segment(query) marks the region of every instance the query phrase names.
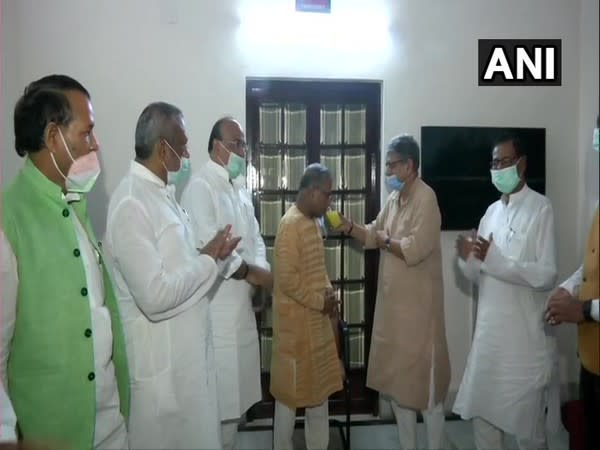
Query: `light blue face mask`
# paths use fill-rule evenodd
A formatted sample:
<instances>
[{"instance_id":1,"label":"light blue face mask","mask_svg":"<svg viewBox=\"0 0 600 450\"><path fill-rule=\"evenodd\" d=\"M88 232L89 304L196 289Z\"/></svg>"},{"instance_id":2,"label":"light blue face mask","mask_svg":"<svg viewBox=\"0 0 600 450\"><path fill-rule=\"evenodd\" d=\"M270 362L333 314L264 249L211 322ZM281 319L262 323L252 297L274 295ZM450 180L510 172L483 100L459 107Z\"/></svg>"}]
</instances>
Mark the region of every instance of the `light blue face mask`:
<instances>
[{"instance_id":1,"label":"light blue face mask","mask_svg":"<svg viewBox=\"0 0 600 450\"><path fill-rule=\"evenodd\" d=\"M231 180L233 180L241 176L245 177L246 173L246 163L245 159L233 152L229 151L229 160L226 166L228 172Z\"/></svg>"},{"instance_id":2,"label":"light blue face mask","mask_svg":"<svg viewBox=\"0 0 600 450\"><path fill-rule=\"evenodd\" d=\"M600 137L599 133L600 133L599 128L595 128L593 134L593 136L592 145L595 151L600 151Z\"/></svg>"},{"instance_id":3,"label":"light blue face mask","mask_svg":"<svg viewBox=\"0 0 600 450\"><path fill-rule=\"evenodd\" d=\"M388 190L393 191L400 191L404 188L405 183L399 179L398 179L396 175L392 174L393 175L386 176L386 180L385 180Z\"/></svg>"},{"instance_id":4,"label":"light blue face mask","mask_svg":"<svg viewBox=\"0 0 600 450\"><path fill-rule=\"evenodd\" d=\"M167 184L178 186L185 182L189 176L191 170L191 166L189 158L180 157L177 153L165 139L167 145L180 161L180 168L176 171L170 171L167 169L168 174L167 177ZM163 162L163 166L166 167Z\"/></svg>"},{"instance_id":5,"label":"light blue face mask","mask_svg":"<svg viewBox=\"0 0 600 450\"><path fill-rule=\"evenodd\" d=\"M503 169L491 169L491 180L494 185L501 193L506 194L511 194L515 189L518 185L520 181L520 177L517 169L517 165L520 160L520 157L515 164L511 166L507 167Z\"/></svg>"}]
</instances>

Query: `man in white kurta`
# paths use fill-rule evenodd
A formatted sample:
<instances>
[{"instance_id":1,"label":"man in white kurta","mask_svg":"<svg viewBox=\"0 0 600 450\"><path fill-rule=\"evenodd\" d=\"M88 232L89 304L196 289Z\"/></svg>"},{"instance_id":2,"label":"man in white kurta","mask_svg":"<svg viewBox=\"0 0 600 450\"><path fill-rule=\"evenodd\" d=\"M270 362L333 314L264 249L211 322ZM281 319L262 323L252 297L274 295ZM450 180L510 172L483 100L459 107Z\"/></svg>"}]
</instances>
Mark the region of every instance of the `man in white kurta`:
<instances>
[{"instance_id":1,"label":"man in white kurta","mask_svg":"<svg viewBox=\"0 0 600 450\"><path fill-rule=\"evenodd\" d=\"M239 245L229 258L221 265L218 279L210 293L210 311L215 349L216 366L219 374L217 381L220 418L222 422L223 449L234 449L236 444L237 427L240 417L255 403L261 400L260 360L257 327L251 300L255 283L269 290L271 279L264 243L257 223L251 198L245 187L245 136L238 122L230 118L223 118L215 123L209 142L210 158L191 179L182 196L182 205L190 215L194 224L196 237L201 240L228 224L232 224L232 233L242 238Z\"/></svg>"},{"instance_id":2,"label":"man in white kurta","mask_svg":"<svg viewBox=\"0 0 600 450\"><path fill-rule=\"evenodd\" d=\"M214 363L207 293L217 276L215 253L198 250L190 220L175 198L175 188L170 184L186 165L185 159L189 156L182 114L175 106L154 102L141 113L136 130L136 160L132 162L128 173L115 190L109 203L106 243L112 262L117 295L125 330L130 366L131 394L131 410L129 422L131 449L221 449Z\"/></svg>"},{"instance_id":3,"label":"man in white kurta","mask_svg":"<svg viewBox=\"0 0 600 450\"><path fill-rule=\"evenodd\" d=\"M460 237L457 243L460 258L459 265L466 276L479 286L476 326L472 346L453 410L465 419L473 419L475 443L478 449L503 448L503 433L514 434L521 449L540 449L546 446L546 428L550 423L556 431L558 425L558 387L556 368L557 358L555 337L543 321L546 298L556 279L554 224L552 205L546 197L530 189L523 179L526 161L518 140L508 139L494 147L492 166L492 180L503 196L489 207L480 222L477 241Z\"/></svg>"}]
</instances>

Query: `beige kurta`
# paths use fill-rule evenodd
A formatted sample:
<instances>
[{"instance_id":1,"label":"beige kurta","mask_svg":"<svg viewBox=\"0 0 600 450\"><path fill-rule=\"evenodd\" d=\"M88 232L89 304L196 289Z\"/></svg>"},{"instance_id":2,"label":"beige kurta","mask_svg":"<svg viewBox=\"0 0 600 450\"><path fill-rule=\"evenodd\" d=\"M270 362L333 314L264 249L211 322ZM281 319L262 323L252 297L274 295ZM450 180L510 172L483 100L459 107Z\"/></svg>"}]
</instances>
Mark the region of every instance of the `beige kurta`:
<instances>
[{"instance_id":1,"label":"beige kurta","mask_svg":"<svg viewBox=\"0 0 600 450\"><path fill-rule=\"evenodd\" d=\"M331 286L326 270L323 244L317 222L303 215L296 206L292 206L281 219L275 243L273 311L273 337L270 390L275 399L291 408L319 406L333 393L342 389L342 381L332 325L329 317L322 313L325 290Z\"/></svg>"},{"instance_id":2,"label":"beige kurta","mask_svg":"<svg viewBox=\"0 0 600 450\"><path fill-rule=\"evenodd\" d=\"M368 226L369 232L365 247L373 249L377 230L386 230L392 239L400 241L406 262L388 251L381 251L377 294L367 378L367 386L392 397L400 406L421 410L444 400L449 385L450 371L444 320L443 286L440 243L441 217L434 191L418 177L410 187L409 197L405 200L399 200L399 192L392 193L374 222ZM432 361L434 366L434 390L430 403L430 386Z\"/></svg>"}]
</instances>

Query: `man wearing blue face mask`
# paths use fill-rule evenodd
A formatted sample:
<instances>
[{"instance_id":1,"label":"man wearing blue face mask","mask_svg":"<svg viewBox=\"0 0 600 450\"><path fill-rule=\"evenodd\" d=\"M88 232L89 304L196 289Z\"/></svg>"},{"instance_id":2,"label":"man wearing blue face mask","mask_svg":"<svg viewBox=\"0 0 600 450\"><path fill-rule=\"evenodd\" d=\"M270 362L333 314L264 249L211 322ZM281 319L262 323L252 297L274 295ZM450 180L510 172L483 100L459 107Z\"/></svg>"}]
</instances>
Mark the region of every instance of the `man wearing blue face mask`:
<instances>
[{"instance_id":1,"label":"man wearing blue face mask","mask_svg":"<svg viewBox=\"0 0 600 450\"><path fill-rule=\"evenodd\" d=\"M476 326L472 346L453 410L465 419L473 419L474 438L477 449L503 449L503 434L515 435L520 449L543 449L547 446L546 429L557 431L560 427L556 337L543 321L545 303L549 290L553 287L557 272L556 263L553 209L548 198L530 189L525 180L527 157L519 138L509 136L499 140L492 150L491 181L501 194L501 198L489 207L480 222L476 238L458 237L457 244L459 266L466 277L479 286Z\"/></svg>"},{"instance_id":2,"label":"man wearing blue face mask","mask_svg":"<svg viewBox=\"0 0 600 450\"><path fill-rule=\"evenodd\" d=\"M14 406L20 431L25 440L48 442L59 448L101 448L128 449L126 423L129 406L128 370L122 326L110 276L87 214L87 196L100 172L98 156L99 144L94 133L94 116L89 93L79 82L65 75L51 75L31 83L17 103L14 112L15 147L19 156L26 158L22 169L3 193L2 269L0 377Z\"/></svg>"},{"instance_id":3,"label":"man wearing blue face mask","mask_svg":"<svg viewBox=\"0 0 600 450\"><path fill-rule=\"evenodd\" d=\"M237 245L239 238L230 238L230 226L225 226L203 241L196 239L190 218L176 200L174 183L185 166L189 155L183 115L178 107L158 101L147 106L139 117L135 133L135 159L131 164L129 172L114 191L109 204L106 242L114 273L116 289L130 357L131 409L129 424L131 449L220 449L221 445L211 324L209 318L209 293L218 275L217 260L226 259Z\"/></svg>"},{"instance_id":4,"label":"man wearing blue face mask","mask_svg":"<svg viewBox=\"0 0 600 450\"><path fill-rule=\"evenodd\" d=\"M253 204L245 185L246 175L246 145L245 136L240 124L231 117L223 117L214 124L208 142L209 159L191 179L182 196L182 204L192 217L197 238L201 239L227 224L231 224L233 233L242 238L240 244L230 257L221 264L218 280L210 294L210 311L215 343L215 356L219 377L217 381L222 429L223 448L227 450L235 448L238 424L242 415L255 403L261 400L259 343L255 318L251 300L252 294L256 287L271 291L272 278L264 244L255 215Z\"/></svg>"},{"instance_id":5,"label":"man wearing blue face mask","mask_svg":"<svg viewBox=\"0 0 600 450\"><path fill-rule=\"evenodd\" d=\"M415 449L417 442L416 427L417 411L422 413L427 429L429 450L444 448L444 403L450 379L450 366L445 332L441 248L441 217L435 192L418 177L420 154L419 146L411 135L401 135L390 141L386 158L386 184L391 194L373 224L363 226L343 217L341 229L368 248L380 248L380 262L377 295L367 378L367 386L378 391L389 398L397 422L399 439L403 449Z\"/></svg>"}]
</instances>

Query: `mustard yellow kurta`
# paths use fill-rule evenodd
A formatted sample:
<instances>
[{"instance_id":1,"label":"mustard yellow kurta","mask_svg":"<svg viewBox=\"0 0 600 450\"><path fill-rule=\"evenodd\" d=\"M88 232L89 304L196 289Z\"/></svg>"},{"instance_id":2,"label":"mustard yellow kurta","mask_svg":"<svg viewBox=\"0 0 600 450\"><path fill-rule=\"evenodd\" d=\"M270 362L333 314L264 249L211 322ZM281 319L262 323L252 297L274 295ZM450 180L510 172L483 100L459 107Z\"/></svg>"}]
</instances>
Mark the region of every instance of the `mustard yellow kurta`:
<instances>
[{"instance_id":1,"label":"mustard yellow kurta","mask_svg":"<svg viewBox=\"0 0 600 450\"><path fill-rule=\"evenodd\" d=\"M381 251L377 294L367 378L367 386L392 397L400 406L421 410L426 410L430 403L430 394L434 405L443 401L446 395L450 378L450 369L445 330L440 240L441 234L441 218L435 194L432 189L418 178L411 186L407 200L399 200L399 192L392 193L375 221L368 226L369 233L365 247L373 249L377 230L386 230L392 239L400 240L405 261L387 251ZM430 392L432 360L434 365L434 392Z\"/></svg>"},{"instance_id":2,"label":"mustard yellow kurta","mask_svg":"<svg viewBox=\"0 0 600 450\"><path fill-rule=\"evenodd\" d=\"M326 270L323 243L318 226L314 219L306 217L296 206L292 206L281 219L275 243L273 311L273 336L270 390L275 399L291 408L312 407L322 404L333 393L342 389L341 372L330 318L322 313L325 290L331 286Z\"/></svg>"}]
</instances>

